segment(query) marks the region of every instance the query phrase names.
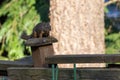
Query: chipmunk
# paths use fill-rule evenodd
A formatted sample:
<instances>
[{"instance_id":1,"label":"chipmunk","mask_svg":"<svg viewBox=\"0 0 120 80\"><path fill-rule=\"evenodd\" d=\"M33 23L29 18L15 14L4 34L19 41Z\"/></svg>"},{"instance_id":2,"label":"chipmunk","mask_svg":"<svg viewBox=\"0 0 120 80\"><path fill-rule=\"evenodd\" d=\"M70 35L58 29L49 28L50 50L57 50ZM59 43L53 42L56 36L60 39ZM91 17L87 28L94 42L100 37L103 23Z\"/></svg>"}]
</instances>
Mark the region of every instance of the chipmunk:
<instances>
[{"instance_id":1,"label":"chipmunk","mask_svg":"<svg viewBox=\"0 0 120 80\"><path fill-rule=\"evenodd\" d=\"M49 35L49 31L51 30L51 26L50 26L49 22L41 22L43 23L38 23L33 29L33 31L31 35L27 35L25 31L22 33L21 38L26 40L32 38L37 38L48 37Z\"/></svg>"}]
</instances>

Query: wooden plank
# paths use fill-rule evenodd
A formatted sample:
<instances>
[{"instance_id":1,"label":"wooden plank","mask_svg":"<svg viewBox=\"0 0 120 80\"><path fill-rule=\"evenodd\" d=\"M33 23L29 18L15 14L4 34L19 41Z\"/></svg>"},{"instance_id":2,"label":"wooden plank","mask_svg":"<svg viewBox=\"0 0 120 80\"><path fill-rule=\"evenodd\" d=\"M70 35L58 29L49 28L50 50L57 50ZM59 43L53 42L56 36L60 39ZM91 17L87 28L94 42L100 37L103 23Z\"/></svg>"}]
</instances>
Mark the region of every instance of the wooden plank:
<instances>
[{"instance_id":1,"label":"wooden plank","mask_svg":"<svg viewBox=\"0 0 120 80\"><path fill-rule=\"evenodd\" d=\"M33 60L34 64L34 67L46 67L49 66L45 64L45 57L53 56L54 52L53 47L52 45L45 45L47 46L35 47L31 47Z\"/></svg>"},{"instance_id":2,"label":"wooden plank","mask_svg":"<svg viewBox=\"0 0 120 80\"><path fill-rule=\"evenodd\" d=\"M52 70L47 68L27 68L23 67L25 68L10 68L8 69L8 73L10 80L51 80L52 78ZM85 69L77 69L77 80L120 80L120 69L114 69L116 68L112 69L114 68L110 69L112 68L108 69L104 68L105 69L97 68L87 68ZM73 80L74 76L73 75L73 69L68 69L64 68L66 69L59 69L58 78L60 80Z\"/></svg>"},{"instance_id":3,"label":"wooden plank","mask_svg":"<svg viewBox=\"0 0 120 80\"><path fill-rule=\"evenodd\" d=\"M27 57L14 61L10 61L0 60L0 70L7 70L7 68L12 67L33 67L33 63L32 58L30 55L29 57Z\"/></svg>"},{"instance_id":4,"label":"wooden plank","mask_svg":"<svg viewBox=\"0 0 120 80\"><path fill-rule=\"evenodd\" d=\"M45 61L46 59L46 63L52 64L63 63L65 64L70 63L107 63L112 62L110 63L120 62L120 54L85 54L81 55L58 55L47 57L46 57Z\"/></svg>"},{"instance_id":5,"label":"wooden plank","mask_svg":"<svg viewBox=\"0 0 120 80\"><path fill-rule=\"evenodd\" d=\"M25 45L30 46L45 46L51 44L55 42L58 42L56 41L58 40L53 37L44 37L42 38L36 38L28 39L25 43Z\"/></svg>"}]
</instances>

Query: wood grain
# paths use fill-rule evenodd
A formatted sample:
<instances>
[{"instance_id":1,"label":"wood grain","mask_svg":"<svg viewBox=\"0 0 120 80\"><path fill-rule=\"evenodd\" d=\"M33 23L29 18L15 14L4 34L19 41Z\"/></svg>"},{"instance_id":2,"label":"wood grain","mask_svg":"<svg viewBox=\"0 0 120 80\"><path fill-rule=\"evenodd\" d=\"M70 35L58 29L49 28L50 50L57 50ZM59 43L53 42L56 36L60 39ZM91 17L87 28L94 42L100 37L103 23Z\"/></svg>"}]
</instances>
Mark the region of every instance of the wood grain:
<instances>
[{"instance_id":1,"label":"wood grain","mask_svg":"<svg viewBox=\"0 0 120 80\"><path fill-rule=\"evenodd\" d=\"M29 68L23 67L25 68L9 68L8 71L9 78L12 80L51 80L52 78L52 70L47 68ZM120 80L120 69L110 68L111 69L103 68L105 69L97 68L89 68L85 69L77 69L77 80ZM64 68L66 69L59 69L58 78L58 80L73 80L73 69L68 69Z\"/></svg>"},{"instance_id":2,"label":"wood grain","mask_svg":"<svg viewBox=\"0 0 120 80\"><path fill-rule=\"evenodd\" d=\"M120 54L85 54L81 55L57 55L49 57L46 57L45 61L46 59L46 63L54 64L59 63L65 63L63 64L72 63L113 63L120 62Z\"/></svg>"},{"instance_id":3,"label":"wood grain","mask_svg":"<svg viewBox=\"0 0 120 80\"><path fill-rule=\"evenodd\" d=\"M28 39L25 43L25 45L30 46L44 46L49 45L55 42L58 42L56 41L58 40L53 37L45 37L43 38L34 38Z\"/></svg>"}]
</instances>

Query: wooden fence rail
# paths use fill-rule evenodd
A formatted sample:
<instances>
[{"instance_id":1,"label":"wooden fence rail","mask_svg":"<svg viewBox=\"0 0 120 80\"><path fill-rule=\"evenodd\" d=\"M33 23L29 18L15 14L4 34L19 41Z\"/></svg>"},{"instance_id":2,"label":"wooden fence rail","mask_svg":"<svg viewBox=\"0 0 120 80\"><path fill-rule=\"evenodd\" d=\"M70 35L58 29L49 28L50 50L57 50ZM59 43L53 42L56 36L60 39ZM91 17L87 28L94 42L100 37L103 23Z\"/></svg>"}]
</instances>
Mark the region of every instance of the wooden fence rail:
<instances>
[{"instance_id":1,"label":"wooden fence rail","mask_svg":"<svg viewBox=\"0 0 120 80\"><path fill-rule=\"evenodd\" d=\"M60 55L50 56L46 57L45 62L48 64L52 64L52 80L58 80L58 67L55 68L54 64L66 64L73 63L74 65L74 69L73 73L74 77L73 80L77 80L77 74L76 63L113 63L120 62L120 54L108 54L110 55L106 54L87 54L81 55L82 54L78 55ZM97 79L98 80L101 78ZM102 75L101 77L103 77Z\"/></svg>"},{"instance_id":2,"label":"wooden fence rail","mask_svg":"<svg viewBox=\"0 0 120 80\"><path fill-rule=\"evenodd\" d=\"M45 58L45 62L48 64L57 64L60 63L58 64L62 63L66 64L71 63L113 63L120 62L120 54L81 54L83 55L79 54L81 55L58 55L50 56Z\"/></svg>"}]
</instances>

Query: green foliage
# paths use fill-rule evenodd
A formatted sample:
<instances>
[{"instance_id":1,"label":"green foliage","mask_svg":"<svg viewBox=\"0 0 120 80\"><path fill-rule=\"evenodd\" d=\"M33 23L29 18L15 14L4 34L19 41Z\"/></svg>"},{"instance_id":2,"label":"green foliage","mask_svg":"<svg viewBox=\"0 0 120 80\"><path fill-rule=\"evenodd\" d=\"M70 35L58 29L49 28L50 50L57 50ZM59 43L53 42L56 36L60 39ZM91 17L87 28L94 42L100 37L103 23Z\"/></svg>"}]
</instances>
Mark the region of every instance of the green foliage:
<instances>
[{"instance_id":1,"label":"green foliage","mask_svg":"<svg viewBox=\"0 0 120 80\"><path fill-rule=\"evenodd\" d=\"M105 13L108 13L109 11L107 7L104 8Z\"/></svg>"},{"instance_id":2,"label":"green foliage","mask_svg":"<svg viewBox=\"0 0 120 80\"><path fill-rule=\"evenodd\" d=\"M120 18L118 17L117 17L113 18L115 17L111 18L107 17L106 14L107 13L111 10L108 10L107 5L105 8L105 37L106 49L106 53L109 54L120 53L120 31L119 26L120 28L119 24L120 22ZM114 7L116 4L116 10L119 6L119 5L115 3L114 2ZM115 14L117 14L116 11Z\"/></svg>"},{"instance_id":3,"label":"green foliage","mask_svg":"<svg viewBox=\"0 0 120 80\"><path fill-rule=\"evenodd\" d=\"M107 35L105 39L106 39L106 53L119 53L120 51L120 33L113 33L109 35Z\"/></svg>"},{"instance_id":4,"label":"green foliage","mask_svg":"<svg viewBox=\"0 0 120 80\"><path fill-rule=\"evenodd\" d=\"M21 34L24 30L29 34L32 32L32 28L39 22L41 21L40 19L41 17L38 12L40 12L37 9L42 8L42 9L40 9L40 11L42 10L44 13L43 14L45 13L44 9L44 5L46 8L45 2L42 2L42 6L38 7L40 6L34 6L37 5L37 0L5 0L1 3L0 8L0 18L3 19L2 17L5 17L5 21L4 22L0 21L1 26L0 27L0 44L1 42L0 49L0 55L3 55L5 51L8 52L7 57L8 59L12 60L20 58L24 56L24 47L23 40L20 38ZM41 3L41 1L47 1L45 0L39 0L38 3ZM46 16L48 14L47 12Z\"/></svg>"},{"instance_id":5,"label":"green foliage","mask_svg":"<svg viewBox=\"0 0 120 80\"><path fill-rule=\"evenodd\" d=\"M49 14L49 8L50 4L49 6L49 0L36 0L37 4L35 6L38 13L38 14L42 15L40 16L41 20L46 22L49 21L49 16L48 18Z\"/></svg>"},{"instance_id":6,"label":"green foliage","mask_svg":"<svg viewBox=\"0 0 120 80\"><path fill-rule=\"evenodd\" d=\"M3 60L8 60L8 58L1 56L0 55L0 59Z\"/></svg>"},{"instance_id":7,"label":"green foliage","mask_svg":"<svg viewBox=\"0 0 120 80\"><path fill-rule=\"evenodd\" d=\"M105 17L105 37L106 49L106 53L109 54L120 53L120 30L118 29L119 25L120 24L116 24L119 23L119 18L113 19Z\"/></svg>"}]
</instances>

